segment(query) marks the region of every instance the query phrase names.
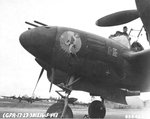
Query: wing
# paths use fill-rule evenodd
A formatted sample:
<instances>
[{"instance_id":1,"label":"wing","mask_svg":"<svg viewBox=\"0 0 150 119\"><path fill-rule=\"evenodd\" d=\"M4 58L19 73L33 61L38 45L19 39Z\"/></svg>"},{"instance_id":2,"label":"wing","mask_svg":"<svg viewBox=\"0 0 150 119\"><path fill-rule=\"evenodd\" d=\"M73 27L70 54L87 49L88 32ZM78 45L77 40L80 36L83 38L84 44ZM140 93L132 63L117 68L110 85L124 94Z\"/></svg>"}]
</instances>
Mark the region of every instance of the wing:
<instances>
[{"instance_id":1,"label":"wing","mask_svg":"<svg viewBox=\"0 0 150 119\"><path fill-rule=\"evenodd\" d=\"M143 92L145 92L150 91L150 78L149 80L150 74L150 49L146 50L145 50L137 52L133 52L131 51L124 54L124 56L127 60L129 62L130 68L132 72L135 76L137 81L141 82L140 88L142 89L139 89Z\"/></svg>"},{"instance_id":2,"label":"wing","mask_svg":"<svg viewBox=\"0 0 150 119\"><path fill-rule=\"evenodd\" d=\"M135 70L139 70L143 72L144 71L146 73L150 72L150 49L146 50L145 50L138 52L131 52L133 51L125 53L124 56L130 63L130 64L134 66L132 67L135 67Z\"/></svg>"}]
</instances>

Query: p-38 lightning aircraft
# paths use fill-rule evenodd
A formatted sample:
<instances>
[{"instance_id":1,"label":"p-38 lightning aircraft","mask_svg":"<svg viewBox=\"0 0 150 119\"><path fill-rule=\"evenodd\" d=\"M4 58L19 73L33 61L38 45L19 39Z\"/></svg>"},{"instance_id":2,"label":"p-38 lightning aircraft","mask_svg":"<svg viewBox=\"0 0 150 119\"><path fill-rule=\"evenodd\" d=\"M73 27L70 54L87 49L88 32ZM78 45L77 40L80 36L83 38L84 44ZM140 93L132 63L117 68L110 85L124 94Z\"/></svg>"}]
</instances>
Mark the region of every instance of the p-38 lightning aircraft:
<instances>
[{"instance_id":1,"label":"p-38 lightning aircraft","mask_svg":"<svg viewBox=\"0 0 150 119\"><path fill-rule=\"evenodd\" d=\"M126 104L125 96L129 96L138 95L142 92L150 91L150 78L150 49L136 52L129 47L123 43L117 41L121 41L125 42L129 39L125 36L119 36L112 38L104 38L100 36L82 31L70 28L63 27L49 26L40 22L35 21L38 25L27 22L25 22L37 28L31 28L20 35L20 43L27 51L33 55L38 63L42 68L37 84L44 70L46 70L48 79L51 82L50 87L50 91L53 83L54 84L61 88L66 93L64 103L57 103L53 105L47 110L47 114L50 113L49 117L58 117L69 118L73 117L73 113L68 105L68 99L70 94L72 90L77 90L89 92L91 96L100 96L102 100L98 101L99 100L94 101L89 105L88 114L90 118L105 118L106 110L104 104L104 99L120 103ZM147 35L147 40L150 41L150 14L150 0L135 0L137 10L131 10L123 11L111 14L100 19L95 23L99 26L112 26L119 25L130 22L135 19L140 18L142 22Z\"/></svg>"}]
</instances>

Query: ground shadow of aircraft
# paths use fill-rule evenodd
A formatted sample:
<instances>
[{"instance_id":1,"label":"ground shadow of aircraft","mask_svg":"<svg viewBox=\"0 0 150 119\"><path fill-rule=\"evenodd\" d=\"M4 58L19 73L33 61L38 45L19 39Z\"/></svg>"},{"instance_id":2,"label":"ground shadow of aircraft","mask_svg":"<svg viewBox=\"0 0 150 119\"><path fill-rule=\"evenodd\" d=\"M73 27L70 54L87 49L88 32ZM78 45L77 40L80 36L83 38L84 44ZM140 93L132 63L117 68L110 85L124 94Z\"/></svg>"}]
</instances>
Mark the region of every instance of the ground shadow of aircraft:
<instances>
[{"instance_id":1,"label":"ground shadow of aircraft","mask_svg":"<svg viewBox=\"0 0 150 119\"><path fill-rule=\"evenodd\" d=\"M51 82L50 87L50 92L53 84L57 85L66 93L64 103L57 103L53 105L47 110L47 114L50 114L49 117L55 117L72 118L73 114L70 107L68 106L68 102L69 96L72 90L79 90L89 92L91 96L101 96L101 101L97 100L92 102L89 106L88 110L88 114L90 118L105 118L106 110L104 104L104 99L120 103L126 104L125 96L129 96L138 95L142 92L149 91L150 79L149 81L150 71L150 49L136 52L127 47L124 43L118 42L114 39L125 41L129 40L123 35L113 39L104 38L100 36L86 32L70 28L62 27L49 26L45 24L35 21L38 25L27 22L25 22L37 28L31 28L20 35L19 39L21 44L27 51L33 55L38 63L42 68L41 72L36 85L36 87L42 75L44 70L46 70L48 79ZM147 40L150 41L149 37L150 33L150 0L135 0L137 10L131 10L123 11L111 14L100 19L95 23L99 26L111 26L123 24L131 21L139 17L142 21L145 30L147 35Z\"/></svg>"}]
</instances>

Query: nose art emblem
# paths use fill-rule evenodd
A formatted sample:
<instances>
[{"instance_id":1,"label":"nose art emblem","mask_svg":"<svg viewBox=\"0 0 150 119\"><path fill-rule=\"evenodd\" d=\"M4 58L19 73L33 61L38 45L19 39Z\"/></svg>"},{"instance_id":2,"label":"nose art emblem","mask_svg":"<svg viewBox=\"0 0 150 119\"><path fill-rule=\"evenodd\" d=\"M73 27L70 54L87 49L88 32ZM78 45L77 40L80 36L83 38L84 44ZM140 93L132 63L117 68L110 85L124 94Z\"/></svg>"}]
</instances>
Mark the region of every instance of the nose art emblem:
<instances>
[{"instance_id":1,"label":"nose art emblem","mask_svg":"<svg viewBox=\"0 0 150 119\"><path fill-rule=\"evenodd\" d=\"M66 52L70 54L75 54L80 50L82 43L81 44L81 39L78 33L71 31L65 31L65 33L64 31L60 37L60 45L62 49Z\"/></svg>"}]
</instances>

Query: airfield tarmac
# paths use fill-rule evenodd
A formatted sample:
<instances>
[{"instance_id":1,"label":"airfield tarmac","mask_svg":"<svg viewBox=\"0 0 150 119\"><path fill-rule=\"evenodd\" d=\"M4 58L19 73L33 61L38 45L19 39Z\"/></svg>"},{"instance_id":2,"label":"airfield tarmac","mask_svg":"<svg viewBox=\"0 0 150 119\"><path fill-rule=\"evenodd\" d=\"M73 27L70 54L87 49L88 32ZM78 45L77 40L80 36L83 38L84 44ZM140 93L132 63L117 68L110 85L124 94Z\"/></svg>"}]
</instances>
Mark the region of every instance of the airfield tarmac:
<instances>
[{"instance_id":1,"label":"airfield tarmac","mask_svg":"<svg viewBox=\"0 0 150 119\"><path fill-rule=\"evenodd\" d=\"M33 118L31 115L27 117L27 114L45 114L45 113L49 106L53 104L52 102L44 102L46 101L40 102L35 102L31 104L31 103L24 102L18 103L18 100L0 100L0 118L10 118L8 117L12 114L22 114L22 118ZM105 110L107 110L105 119L149 119L150 117L150 109L112 109L108 108ZM88 111L88 107L87 106L83 106L75 105L76 106L71 106L74 116L74 118L82 118L85 116L83 115L87 115ZM35 116L36 118L38 117L42 118L41 116L37 115L37 117ZM23 116L24 113L24 117Z\"/></svg>"}]
</instances>

